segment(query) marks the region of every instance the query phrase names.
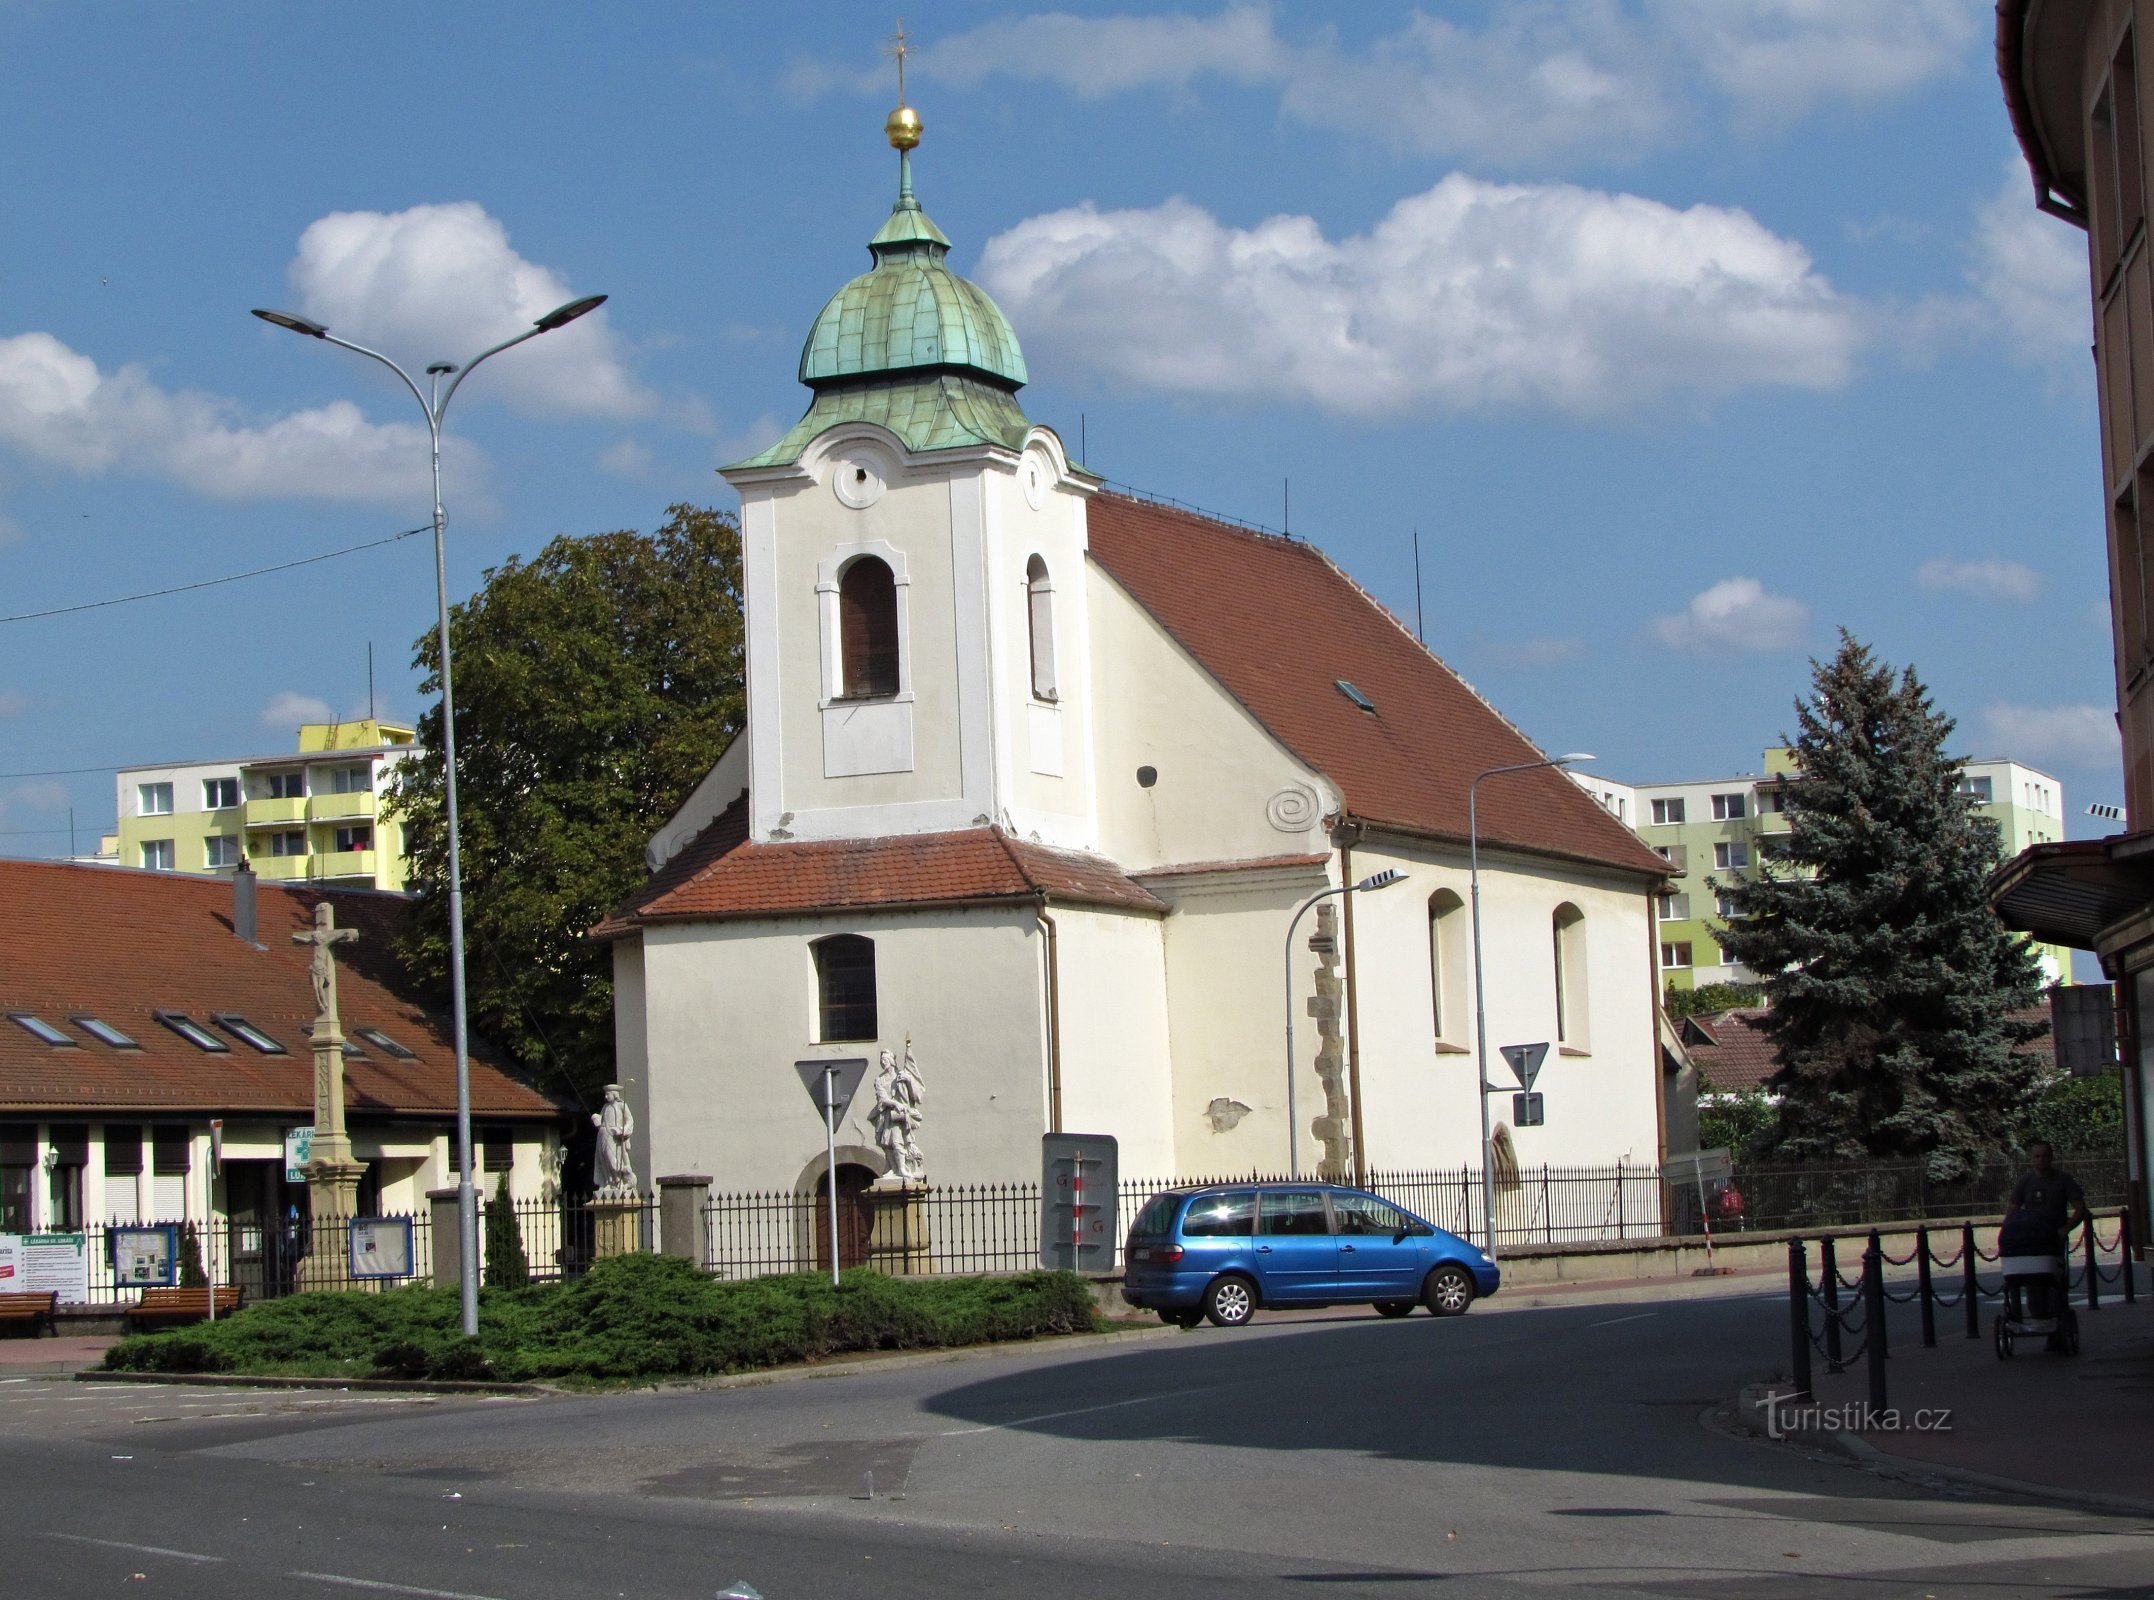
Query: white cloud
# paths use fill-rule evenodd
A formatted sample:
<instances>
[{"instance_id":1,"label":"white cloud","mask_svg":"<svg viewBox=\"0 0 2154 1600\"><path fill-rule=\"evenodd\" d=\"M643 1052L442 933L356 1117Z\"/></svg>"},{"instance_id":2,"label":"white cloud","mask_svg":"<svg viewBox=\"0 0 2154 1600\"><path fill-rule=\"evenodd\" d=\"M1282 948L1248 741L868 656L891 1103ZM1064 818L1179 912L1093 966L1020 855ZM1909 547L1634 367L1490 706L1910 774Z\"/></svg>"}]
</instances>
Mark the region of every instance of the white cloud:
<instances>
[{"instance_id":1,"label":"white cloud","mask_svg":"<svg viewBox=\"0 0 2154 1600\"><path fill-rule=\"evenodd\" d=\"M653 464L652 452L648 448L632 438L624 438L602 451L595 462L601 470L636 481L647 477Z\"/></svg>"},{"instance_id":2,"label":"white cloud","mask_svg":"<svg viewBox=\"0 0 2154 1600\"><path fill-rule=\"evenodd\" d=\"M1995 703L1983 708L1982 719L1989 744L2001 757L2071 765L2115 767L2121 758L2121 742L2112 708L2085 704L2042 707Z\"/></svg>"},{"instance_id":3,"label":"white cloud","mask_svg":"<svg viewBox=\"0 0 2154 1600\"><path fill-rule=\"evenodd\" d=\"M330 704L324 699L291 690L278 692L267 704L261 714L260 721L265 727L277 731L291 733L304 723L323 723L335 720Z\"/></svg>"},{"instance_id":4,"label":"white cloud","mask_svg":"<svg viewBox=\"0 0 2154 1600\"><path fill-rule=\"evenodd\" d=\"M232 401L194 391L166 391L134 364L107 371L47 333L32 332L0 339L0 443L37 462L89 476L116 470L163 476L211 498L234 500L290 498L413 504L428 492L427 437L418 425L374 425L349 401L266 419L250 418ZM459 449L463 476L478 477L477 453Z\"/></svg>"},{"instance_id":5,"label":"white cloud","mask_svg":"<svg viewBox=\"0 0 2154 1600\"><path fill-rule=\"evenodd\" d=\"M1732 577L1718 582L1692 598L1683 611L1658 617L1649 624L1649 637L1670 648L1710 651L1732 650L1769 651L1800 645L1808 629L1809 610L1799 599L1771 593L1754 577Z\"/></svg>"},{"instance_id":6,"label":"white cloud","mask_svg":"<svg viewBox=\"0 0 2154 1600\"><path fill-rule=\"evenodd\" d=\"M0 792L0 822L23 820L32 815L53 813L64 808L68 799L66 787L52 778L15 783Z\"/></svg>"},{"instance_id":7,"label":"white cloud","mask_svg":"<svg viewBox=\"0 0 2154 1600\"><path fill-rule=\"evenodd\" d=\"M2038 597L2044 585L2040 574L2021 563L1998 559L1959 561L1939 556L1924 562L1917 571L1917 584L1925 590L1961 592L1985 599L2031 602Z\"/></svg>"},{"instance_id":8,"label":"white cloud","mask_svg":"<svg viewBox=\"0 0 2154 1600\"><path fill-rule=\"evenodd\" d=\"M405 360L413 371L435 360L464 361L576 296L562 277L516 253L502 224L475 202L417 206L398 213L340 212L321 217L304 230L288 274L304 313L341 334ZM627 370L603 308L498 358L473 384L532 414L628 417L649 412L657 401Z\"/></svg>"},{"instance_id":9,"label":"white cloud","mask_svg":"<svg viewBox=\"0 0 2154 1600\"><path fill-rule=\"evenodd\" d=\"M995 77L1049 82L1085 100L1126 92L1192 93L1208 79L1239 87L1276 87L1285 116L1422 153L1505 167L1568 156L1596 162L1629 160L1692 133L1715 110L1740 124L1793 118L1824 103L1889 99L1970 63L1980 36L1982 0L1646 0L1640 7L1613 0L1507 0L1464 23L1416 12L1393 33L1347 48L1329 26L1282 37L1270 6L1234 2L1207 16L1079 16L1061 12L1000 19L924 42L912 59L918 77L967 87ZM812 93L832 86L886 94L887 69L856 73L809 65L793 73L794 88Z\"/></svg>"},{"instance_id":10,"label":"white cloud","mask_svg":"<svg viewBox=\"0 0 2154 1600\"><path fill-rule=\"evenodd\" d=\"M1031 218L988 242L978 275L1034 343L1147 388L1228 396L1283 395L1349 413L1379 414L1421 401L1452 411L1498 407L1616 415L1670 391L1710 395L1762 384L1827 390L1849 379L1859 320L1795 243L1776 236L1742 211L1702 205L1679 211L1656 201L1562 185L1497 185L1456 174L1399 203L1367 233L1332 242L1309 216L1276 216L1247 229L1230 227L1182 198L1145 210L1102 212L1088 205Z\"/></svg>"},{"instance_id":11,"label":"white cloud","mask_svg":"<svg viewBox=\"0 0 2154 1600\"><path fill-rule=\"evenodd\" d=\"M2069 225L2037 211L2024 165L2009 162L2000 189L1979 208L1967 276L1975 291L1983 321L2000 336L2017 360L2065 375L2087 373L2092 332L2085 235Z\"/></svg>"}]
</instances>

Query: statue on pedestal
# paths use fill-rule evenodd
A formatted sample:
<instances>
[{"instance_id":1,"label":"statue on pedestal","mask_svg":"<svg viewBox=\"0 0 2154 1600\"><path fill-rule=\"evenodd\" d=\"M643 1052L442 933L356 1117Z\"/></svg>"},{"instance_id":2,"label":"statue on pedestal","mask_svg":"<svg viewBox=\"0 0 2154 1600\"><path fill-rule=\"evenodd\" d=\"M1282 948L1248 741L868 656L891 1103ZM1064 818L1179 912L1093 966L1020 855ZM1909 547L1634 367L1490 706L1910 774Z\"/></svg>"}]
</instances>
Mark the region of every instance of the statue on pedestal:
<instances>
[{"instance_id":1,"label":"statue on pedestal","mask_svg":"<svg viewBox=\"0 0 2154 1600\"><path fill-rule=\"evenodd\" d=\"M870 1116L878 1145L884 1153L889 1175L907 1184L921 1182L924 1176L924 1159L916 1137L923 1120L924 1086L907 1036L901 1063L888 1049L882 1050L875 1085L876 1102Z\"/></svg>"},{"instance_id":2,"label":"statue on pedestal","mask_svg":"<svg viewBox=\"0 0 2154 1600\"><path fill-rule=\"evenodd\" d=\"M599 1198L631 1197L638 1193L632 1163L631 1141L635 1126L633 1116L617 1084L605 1087L603 1109L591 1117L598 1132L593 1170L594 1191Z\"/></svg>"}]
</instances>

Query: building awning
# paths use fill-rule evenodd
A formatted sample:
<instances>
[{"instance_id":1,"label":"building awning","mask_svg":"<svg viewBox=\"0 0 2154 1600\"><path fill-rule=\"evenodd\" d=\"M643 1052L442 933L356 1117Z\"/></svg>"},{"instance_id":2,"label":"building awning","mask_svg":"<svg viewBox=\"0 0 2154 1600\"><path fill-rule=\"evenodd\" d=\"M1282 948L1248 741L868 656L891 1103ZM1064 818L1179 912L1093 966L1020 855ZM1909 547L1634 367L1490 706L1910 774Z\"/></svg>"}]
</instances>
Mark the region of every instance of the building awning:
<instances>
[{"instance_id":1,"label":"building awning","mask_svg":"<svg viewBox=\"0 0 2154 1600\"><path fill-rule=\"evenodd\" d=\"M2007 927L2028 933L2045 943L2092 951L2102 930L2154 905L2154 833L2142 832L2097 839L2038 844L2026 849L1992 873L1988 886L1989 901Z\"/></svg>"}]
</instances>

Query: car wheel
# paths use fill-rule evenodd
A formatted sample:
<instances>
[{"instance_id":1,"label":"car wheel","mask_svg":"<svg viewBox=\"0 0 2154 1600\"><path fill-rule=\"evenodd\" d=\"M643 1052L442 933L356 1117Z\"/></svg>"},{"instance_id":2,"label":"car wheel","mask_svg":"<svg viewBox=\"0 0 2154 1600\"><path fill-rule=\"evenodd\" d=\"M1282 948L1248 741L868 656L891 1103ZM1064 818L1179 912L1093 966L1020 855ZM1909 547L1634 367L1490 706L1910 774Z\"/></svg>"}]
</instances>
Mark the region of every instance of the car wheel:
<instances>
[{"instance_id":1,"label":"car wheel","mask_svg":"<svg viewBox=\"0 0 2154 1600\"><path fill-rule=\"evenodd\" d=\"M1248 1324L1256 1307L1255 1287L1248 1279L1234 1275L1227 1275L1214 1280L1204 1296L1203 1313L1216 1327L1235 1327Z\"/></svg>"},{"instance_id":2,"label":"car wheel","mask_svg":"<svg viewBox=\"0 0 2154 1600\"><path fill-rule=\"evenodd\" d=\"M1386 1300L1375 1302L1374 1307L1379 1315L1389 1318L1398 1318L1410 1315L1416 1306L1413 1301Z\"/></svg>"},{"instance_id":3,"label":"car wheel","mask_svg":"<svg viewBox=\"0 0 2154 1600\"><path fill-rule=\"evenodd\" d=\"M1440 1317L1462 1315L1476 1297L1474 1283L1466 1269L1454 1263L1448 1263L1434 1269L1424 1283L1423 1300L1432 1313Z\"/></svg>"}]
</instances>

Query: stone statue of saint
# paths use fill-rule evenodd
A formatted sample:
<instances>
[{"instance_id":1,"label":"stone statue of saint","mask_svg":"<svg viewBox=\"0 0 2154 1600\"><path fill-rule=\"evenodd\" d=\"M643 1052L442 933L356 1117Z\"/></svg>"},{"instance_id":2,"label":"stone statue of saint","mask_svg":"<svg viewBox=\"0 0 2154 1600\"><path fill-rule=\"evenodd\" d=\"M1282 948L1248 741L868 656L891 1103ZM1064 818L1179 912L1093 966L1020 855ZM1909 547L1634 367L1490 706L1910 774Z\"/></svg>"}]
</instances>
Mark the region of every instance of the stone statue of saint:
<instances>
[{"instance_id":1,"label":"stone statue of saint","mask_svg":"<svg viewBox=\"0 0 2154 1600\"><path fill-rule=\"evenodd\" d=\"M901 1062L886 1048L881 1053L875 1085L876 1102L870 1117L878 1145L884 1153L889 1174L909 1183L922 1180L925 1163L916 1137L923 1120L924 1087L908 1036Z\"/></svg>"},{"instance_id":2,"label":"stone statue of saint","mask_svg":"<svg viewBox=\"0 0 2154 1600\"><path fill-rule=\"evenodd\" d=\"M315 905L313 930L291 935L293 943L311 945L310 976L317 1006L317 1022L326 1019L332 1025L338 1024L336 970L332 949L333 944L354 941L359 937L356 930L335 928L333 907L326 900Z\"/></svg>"},{"instance_id":3,"label":"stone statue of saint","mask_svg":"<svg viewBox=\"0 0 2154 1600\"><path fill-rule=\"evenodd\" d=\"M594 1188L599 1197L624 1197L636 1194L636 1181L632 1166L631 1141L634 1130L634 1119L618 1085L607 1085L602 1110L591 1117L598 1131L593 1173Z\"/></svg>"}]
</instances>

